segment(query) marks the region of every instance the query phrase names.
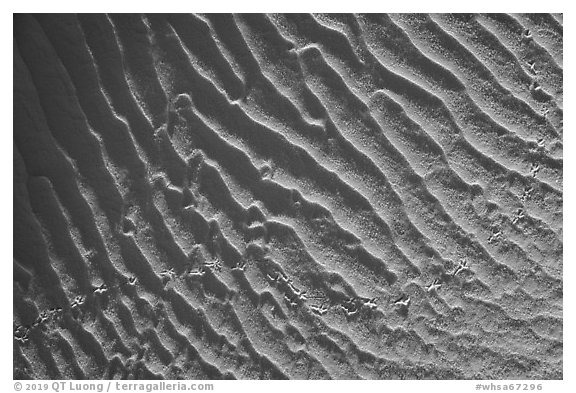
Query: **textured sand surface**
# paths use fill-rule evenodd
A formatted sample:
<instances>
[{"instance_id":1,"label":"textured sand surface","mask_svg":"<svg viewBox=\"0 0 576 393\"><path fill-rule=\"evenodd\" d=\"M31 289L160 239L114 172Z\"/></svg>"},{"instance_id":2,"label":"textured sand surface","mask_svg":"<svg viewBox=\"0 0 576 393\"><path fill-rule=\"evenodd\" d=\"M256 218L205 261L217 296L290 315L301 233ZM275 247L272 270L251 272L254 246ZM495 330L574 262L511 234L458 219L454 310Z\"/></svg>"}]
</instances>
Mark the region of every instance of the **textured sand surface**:
<instances>
[{"instance_id":1,"label":"textured sand surface","mask_svg":"<svg viewBox=\"0 0 576 393\"><path fill-rule=\"evenodd\" d=\"M364 379L562 379L563 356L562 307L563 106L563 15L14 15L14 234L13 267L14 378Z\"/></svg>"}]
</instances>

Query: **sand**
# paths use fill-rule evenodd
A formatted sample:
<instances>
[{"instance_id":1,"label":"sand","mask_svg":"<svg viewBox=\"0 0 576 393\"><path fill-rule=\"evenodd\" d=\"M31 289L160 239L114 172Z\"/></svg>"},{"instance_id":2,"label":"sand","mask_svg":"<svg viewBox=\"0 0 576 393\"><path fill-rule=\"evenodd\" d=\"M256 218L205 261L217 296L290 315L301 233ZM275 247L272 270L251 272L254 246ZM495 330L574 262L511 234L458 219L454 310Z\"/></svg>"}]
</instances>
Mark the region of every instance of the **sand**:
<instances>
[{"instance_id":1,"label":"sand","mask_svg":"<svg viewBox=\"0 0 576 393\"><path fill-rule=\"evenodd\" d=\"M562 379L563 360L562 208L563 204L563 15L57 15L14 15L14 125L13 376L24 379Z\"/></svg>"}]
</instances>

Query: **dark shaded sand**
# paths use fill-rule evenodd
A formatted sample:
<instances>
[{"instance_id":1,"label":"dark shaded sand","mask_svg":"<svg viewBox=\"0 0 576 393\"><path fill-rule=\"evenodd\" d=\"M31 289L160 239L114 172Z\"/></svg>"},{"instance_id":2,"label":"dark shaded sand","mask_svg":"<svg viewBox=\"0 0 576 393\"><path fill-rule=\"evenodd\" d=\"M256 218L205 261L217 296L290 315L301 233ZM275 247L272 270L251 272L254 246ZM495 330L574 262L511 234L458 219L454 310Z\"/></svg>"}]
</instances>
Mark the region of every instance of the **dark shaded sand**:
<instances>
[{"instance_id":1,"label":"dark shaded sand","mask_svg":"<svg viewBox=\"0 0 576 393\"><path fill-rule=\"evenodd\" d=\"M14 15L14 252L13 264L14 378L327 379L562 379L563 358L562 313L563 99L562 15L456 15Z\"/></svg>"}]
</instances>

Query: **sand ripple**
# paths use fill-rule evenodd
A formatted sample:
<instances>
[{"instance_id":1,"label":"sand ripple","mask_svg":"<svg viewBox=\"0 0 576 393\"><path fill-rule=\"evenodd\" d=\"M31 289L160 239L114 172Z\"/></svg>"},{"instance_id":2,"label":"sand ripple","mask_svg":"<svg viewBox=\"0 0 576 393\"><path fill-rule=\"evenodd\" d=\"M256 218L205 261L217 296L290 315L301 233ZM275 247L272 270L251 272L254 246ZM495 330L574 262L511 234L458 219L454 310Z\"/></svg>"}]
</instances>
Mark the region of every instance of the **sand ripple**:
<instances>
[{"instance_id":1,"label":"sand ripple","mask_svg":"<svg viewBox=\"0 0 576 393\"><path fill-rule=\"evenodd\" d=\"M562 305L563 60L561 15L370 15L15 15L14 31L14 378L365 379L562 379L563 358Z\"/></svg>"}]
</instances>

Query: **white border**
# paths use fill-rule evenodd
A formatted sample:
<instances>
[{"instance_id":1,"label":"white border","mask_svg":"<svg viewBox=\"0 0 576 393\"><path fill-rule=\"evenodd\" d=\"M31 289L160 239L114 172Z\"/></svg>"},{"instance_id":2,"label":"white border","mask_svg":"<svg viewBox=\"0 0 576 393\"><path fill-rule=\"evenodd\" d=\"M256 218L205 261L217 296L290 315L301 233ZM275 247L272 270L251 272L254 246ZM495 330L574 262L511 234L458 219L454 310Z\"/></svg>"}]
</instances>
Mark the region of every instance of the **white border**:
<instances>
[{"instance_id":1,"label":"white border","mask_svg":"<svg viewBox=\"0 0 576 393\"><path fill-rule=\"evenodd\" d=\"M148 0L136 1L120 1L108 0L81 2L64 1L54 2L33 0L29 1L13 2L10 12L18 13L35 12L55 13L78 12L86 13L99 12L129 13L142 12L166 13L173 12L185 13L194 12L207 13L230 12L288 12L292 13L313 12L349 12L395 13L402 12L472 12L476 13L485 12L540 12L565 13L567 6L560 1L508 0L457 1L453 0L420 1L393 1L365 0L343 1L319 0L289 0L276 2L259 0L253 1L212 0L208 1L152 1Z\"/></svg>"}]
</instances>

